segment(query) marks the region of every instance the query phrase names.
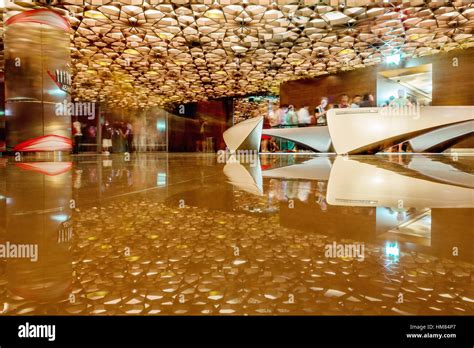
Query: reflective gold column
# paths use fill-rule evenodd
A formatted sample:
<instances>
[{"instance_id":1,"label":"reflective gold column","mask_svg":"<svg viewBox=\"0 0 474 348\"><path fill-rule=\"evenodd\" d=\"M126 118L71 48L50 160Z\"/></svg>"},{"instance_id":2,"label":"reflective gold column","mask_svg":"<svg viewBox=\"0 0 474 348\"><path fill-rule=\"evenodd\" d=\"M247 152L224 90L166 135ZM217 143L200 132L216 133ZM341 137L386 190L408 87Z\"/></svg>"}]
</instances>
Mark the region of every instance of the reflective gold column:
<instances>
[{"instance_id":1,"label":"reflective gold column","mask_svg":"<svg viewBox=\"0 0 474 348\"><path fill-rule=\"evenodd\" d=\"M8 151L34 152L51 151L69 151L71 147L71 123L70 116L64 116L57 113L57 104L70 101L69 93L71 84L70 65L70 49L69 24L67 20L54 11L43 9L36 9L18 13L14 11L8 10L9 16L5 23L5 75L6 125L7 129L6 144Z\"/></svg>"}]
</instances>

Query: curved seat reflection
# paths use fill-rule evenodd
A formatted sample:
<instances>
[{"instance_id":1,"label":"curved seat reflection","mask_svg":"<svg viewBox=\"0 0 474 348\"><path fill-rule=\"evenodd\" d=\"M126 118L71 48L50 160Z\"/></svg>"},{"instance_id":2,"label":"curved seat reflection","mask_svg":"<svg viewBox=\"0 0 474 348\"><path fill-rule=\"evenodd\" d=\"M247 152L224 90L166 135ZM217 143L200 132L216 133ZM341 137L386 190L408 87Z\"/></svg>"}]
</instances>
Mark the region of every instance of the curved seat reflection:
<instances>
[{"instance_id":1,"label":"curved seat reflection","mask_svg":"<svg viewBox=\"0 0 474 348\"><path fill-rule=\"evenodd\" d=\"M448 158L443 157L437 158L429 158L422 156L418 156L411 159L411 160L406 166L407 169L414 171L429 179L443 183L470 188L474 188L474 176L470 171L468 172L457 169L456 162Z\"/></svg>"},{"instance_id":2,"label":"curved seat reflection","mask_svg":"<svg viewBox=\"0 0 474 348\"><path fill-rule=\"evenodd\" d=\"M297 164L268 169L262 171L260 165L259 161L256 166L241 163L234 158L225 165L223 171L227 178L229 183L241 190L256 195L263 195L264 191L263 186L263 178L274 178L297 179L307 180L326 181L328 180L331 168L331 160L327 157L319 157Z\"/></svg>"},{"instance_id":3,"label":"curved seat reflection","mask_svg":"<svg viewBox=\"0 0 474 348\"><path fill-rule=\"evenodd\" d=\"M392 206L441 208L445 207L458 208L474 207L474 192L472 188L454 185L433 180L428 180L424 177L420 177L404 175L388 169L384 169L379 166L350 158L338 157L333 164L327 190L327 204L334 205L388 207ZM454 171L451 175L455 177L459 174ZM445 179L451 172L445 171Z\"/></svg>"},{"instance_id":4,"label":"curved seat reflection","mask_svg":"<svg viewBox=\"0 0 474 348\"><path fill-rule=\"evenodd\" d=\"M226 176L231 184L246 192L260 196L263 195L263 184L261 167L259 161L254 165L244 165L239 162L235 157L236 156L231 156L229 160L224 167L223 171Z\"/></svg>"},{"instance_id":5,"label":"curved seat reflection","mask_svg":"<svg viewBox=\"0 0 474 348\"><path fill-rule=\"evenodd\" d=\"M296 179L313 180L318 180L327 181L329 177L332 165L329 157L318 157L313 159L306 161L300 164L295 164L290 166L286 166L280 167L273 169L269 169L262 172L263 177L276 178Z\"/></svg>"},{"instance_id":6,"label":"curved seat reflection","mask_svg":"<svg viewBox=\"0 0 474 348\"><path fill-rule=\"evenodd\" d=\"M351 158L338 156L332 164L328 157L319 157L297 164L262 171L256 168L251 169L237 162L226 165L224 173L232 185L247 192L260 195L264 193L263 186L263 178L278 178L290 180L328 181L327 198L327 203L331 205L362 206L374 207L379 206L393 206L443 208L441 207L460 208L474 207L474 177L471 173L460 170L450 163L443 163L437 158L432 158L424 156L415 156L402 165L383 158Z\"/></svg>"}]
</instances>

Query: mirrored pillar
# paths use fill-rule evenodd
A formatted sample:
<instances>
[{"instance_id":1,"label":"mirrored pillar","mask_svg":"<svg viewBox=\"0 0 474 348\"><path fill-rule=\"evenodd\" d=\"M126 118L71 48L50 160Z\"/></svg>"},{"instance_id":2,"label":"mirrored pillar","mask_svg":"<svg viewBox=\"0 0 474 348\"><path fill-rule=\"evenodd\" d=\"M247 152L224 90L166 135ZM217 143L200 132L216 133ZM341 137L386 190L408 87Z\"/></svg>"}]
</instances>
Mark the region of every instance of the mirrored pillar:
<instances>
[{"instance_id":1,"label":"mirrored pillar","mask_svg":"<svg viewBox=\"0 0 474 348\"><path fill-rule=\"evenodd\" d=\"M8 18L5 23L5 60L6 140L7 151L20 152L38 152L69 151L71 147L71 120L64 106L68 104L70 100L71 79L70 66L70 29L69 22L59 14L47 9L35 9L21 12L8 10Z\"/></svg>"}]
</instances>

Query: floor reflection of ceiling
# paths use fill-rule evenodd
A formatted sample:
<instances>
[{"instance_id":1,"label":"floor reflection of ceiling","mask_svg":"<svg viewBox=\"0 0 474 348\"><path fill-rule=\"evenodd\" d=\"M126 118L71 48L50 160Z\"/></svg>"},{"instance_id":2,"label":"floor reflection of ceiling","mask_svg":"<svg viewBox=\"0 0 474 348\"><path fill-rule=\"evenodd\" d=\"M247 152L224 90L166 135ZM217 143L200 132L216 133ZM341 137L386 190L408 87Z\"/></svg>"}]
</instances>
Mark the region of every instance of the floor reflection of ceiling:
<instances>
[{"instance_id":1,"label":"floor reflection of ceiling","mask_svg":"<svg viewBox=\"0 0 474 348\"><path fill-rule=\"evenodd\" d=\"M308 233L280 226L275 216L252 216L229 212L210 215L208 211L199 207L181 209L171 208L148 199L121 199L101 205L100 209L85 209L74 214L74 239L70 252L73 257L73 264L71 292L64 292L63 300L41 304L23 299L11 289L7 291L10 277L2 274L2 281L8 284L0 293L0 299L10 304L8 314L175 314L320 314L472 314L469 298L469 276L473 269L471 264L445 260L422 253L401 251L396 263L383 247L367 243L365 261L324 258L324 246L334 240L351 243L352 239L339 240L336 236L328 237L326 233ZM41 278L30 274L36 282L29 282L23 286L42 287ZM405 303L397 304L395 300L401 290L405 295ZM69 301L70 293L74 294L74 301Z\"/></svg>"},{"instance_id":2,"label":"floor reflection of ceiling","mask_svg":"<svg viewBox=\"0 0 474 348\"><path fill-rule=\"evenodd\" d=\"M223 172L223 165L194 156L169 155L165 159L150 153L143 162L134 157L127 164L112 155L111 167L103 167L100 159L89 158L85 164L73 163L72 173L82 170L83 179L81 188L73 187L72 196L77 198L77 208L72 211L73 238L57 244L58 230L41 223L31 223L21 236L22 240L39 240L39 250L50 256L38 267L8 259L0 261L0 303L7 303L6 315L49 314L98 315L134 314L138 315L235 314L263 315L268 314L327 315L341 314L372 315L427 314L474 315L471 274L474 270L472 260L472 235L468 228L472 223L472 208L431 208L431 244L412 247L405 242L390 238L379 238L377 207L323 205L327 185L325 181L277 178L263 178L263 197L231 186ZM0 230L0 243L18 235L18 228L10 229L16 202L26 202L39 222L55 212L37 210L52 199L69 202L73 178L59 182L44 174L7 166L0 174L8 177L7 203L1 206L0 222L7 227ZM333 243L365 243L364 262L348 258L326 258L324 246ZM395 219L397 212L408 212L406 221L414 221L402 232L422 235L415 221L421 211L393 208ZM146 190L151 183L156 184L156 173L163 171L163 161L167 161L167 189ZM125 166L135 185L125 186L125 177L115 186L108 176ZM294 194L280 200L268 201L269 189L288 188ZM263 214L235 209L245 204L260 209L271 207L274 212ZM108 184L108 195L94 198L81 196L78 190L93 196ZM94 167L98 180L86 180ZM385 232L401 224L388 222ZM282 159L280 165L294 163L294 159ZM35 184L34 190L24 190L26 183ZM404 303L396 302L400 292L404 293ZM452 254L453 247L458 247L459 257ZM299 185L287 185L288 180Z\"/></svg>"}]
</instances>

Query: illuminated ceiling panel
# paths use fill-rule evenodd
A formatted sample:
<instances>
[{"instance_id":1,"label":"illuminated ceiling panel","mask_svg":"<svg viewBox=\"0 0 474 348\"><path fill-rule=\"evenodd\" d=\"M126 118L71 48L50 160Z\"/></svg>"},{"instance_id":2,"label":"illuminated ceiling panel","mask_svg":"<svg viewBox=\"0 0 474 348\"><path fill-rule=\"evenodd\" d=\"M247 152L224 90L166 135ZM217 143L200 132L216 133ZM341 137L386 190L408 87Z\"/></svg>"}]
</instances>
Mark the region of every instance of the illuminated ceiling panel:
<instances>
[{"instance_id":1,"label":"illuminated ceiling panel","mask_svg":"<svg viewBox=\"0 0 474 348\"><path fill-rule=\"evenodd\" d=\"M101 100L123 107L140 107L264 92L278 92L279 83L288 80L344 71L380 63L384 56L399 53L409 57L427 55L458 48L473 47L474 7L471 0L446 1L442 0L421 1L417 0L390 1L370 0L314 0L286 1L182 0L131 0L118 2L102 0L73 1L53 1L51 8L56 9L67 16L74 30L72 50L75 99L84 100ZM40 4L21 0L19 10L36 6Z\"/></svg>"}]
</instances>

